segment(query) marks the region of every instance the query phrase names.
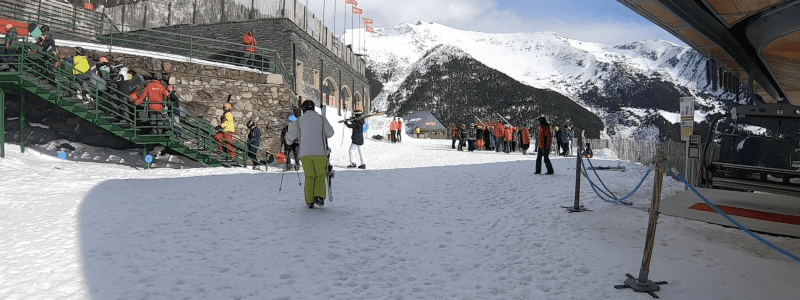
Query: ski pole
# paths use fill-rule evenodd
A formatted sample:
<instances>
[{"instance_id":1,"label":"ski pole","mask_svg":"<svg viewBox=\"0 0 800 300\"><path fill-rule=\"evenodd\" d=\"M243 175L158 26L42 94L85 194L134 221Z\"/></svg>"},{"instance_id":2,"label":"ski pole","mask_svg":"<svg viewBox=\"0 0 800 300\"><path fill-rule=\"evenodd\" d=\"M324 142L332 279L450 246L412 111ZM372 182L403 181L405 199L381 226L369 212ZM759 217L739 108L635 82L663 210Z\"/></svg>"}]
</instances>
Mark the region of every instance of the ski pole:
<instances>
[{"instance_id":1,"label":"ski pole","mask_svg":"<svg viewBox=\"0 0 800 300\"><path fill-rule=\"evenodd\" d=\"M279 193L280 193L282 188L282 184L286 168L283 168L282 174L281 181L279 188Z\"/></svg>"},{"instance_id":2,"label":"ski pole","mask_svg":"<svg viewBox=\"0 0 800 300\"><path fill-rule=\"evenodd\" d=\"M299 174L299 168L295 167L295 170L297 175L298 181L298 185L302 185Z\"/></svg>"}]
</instances>

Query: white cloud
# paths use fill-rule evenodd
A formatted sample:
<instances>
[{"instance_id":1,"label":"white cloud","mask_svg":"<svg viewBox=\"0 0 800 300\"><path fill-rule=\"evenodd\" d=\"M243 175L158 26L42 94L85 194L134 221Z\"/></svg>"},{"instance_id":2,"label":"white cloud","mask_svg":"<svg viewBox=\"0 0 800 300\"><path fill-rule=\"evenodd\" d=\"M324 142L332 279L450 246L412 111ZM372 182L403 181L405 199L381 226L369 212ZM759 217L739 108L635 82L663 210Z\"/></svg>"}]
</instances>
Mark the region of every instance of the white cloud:
<instances>
[{"instance_id":1,"label":"white cloud","mask_svg":"<svg viewBox=\"0 0 800 300\"><path fill-rule=\"evenodd\" d=\"M375 20L374 27L391 27L405 22L414 23L418 21L434 22L459 29L493 33L509 33L546 31L555 32L572 39L616 45L642 40L660 38L683 44L664 30L645 20L616 20L611 18L592 15L591 8L567 9L576 15L560 13L535 18L521 15L517 10L532 9L528 7L520 7L515 10L500 10L494 0L407 0L403 1L369 0L358 1L358 7L364 10L364 16ZM344 0L326 0L326 23L332 30L334 26L333 10L336 1L336 32L342 32ZM323 1L309 1L310 8L317 16L322 17ZM350 14L348 14L348 28L350 25ZM542 12L538 14L546 14L549 12ZM298 3L305 4L304 0Z\"/></svg>"}]
</instances>

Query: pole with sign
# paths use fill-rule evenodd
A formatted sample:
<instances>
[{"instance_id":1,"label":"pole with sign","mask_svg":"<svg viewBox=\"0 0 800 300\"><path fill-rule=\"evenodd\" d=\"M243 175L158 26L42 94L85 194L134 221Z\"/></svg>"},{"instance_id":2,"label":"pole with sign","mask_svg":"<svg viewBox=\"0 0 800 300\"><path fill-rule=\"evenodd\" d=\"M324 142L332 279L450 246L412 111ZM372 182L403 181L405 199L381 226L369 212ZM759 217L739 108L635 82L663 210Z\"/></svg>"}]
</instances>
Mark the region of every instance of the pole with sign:
<instances>
[{"instance_id":1,"label":"pole with sign","mask_svg":"<svg viewBox=\"0 0 800 300\"><path fill-rule=\"evenodd\" d=\"M691 174L689 171L689 143L690 139L693 134L694 120L694 106L695 102L694 97L680 97L681 129L681 139L685 144L685 159L684 174Z\"/></svg>"}]
</instances>

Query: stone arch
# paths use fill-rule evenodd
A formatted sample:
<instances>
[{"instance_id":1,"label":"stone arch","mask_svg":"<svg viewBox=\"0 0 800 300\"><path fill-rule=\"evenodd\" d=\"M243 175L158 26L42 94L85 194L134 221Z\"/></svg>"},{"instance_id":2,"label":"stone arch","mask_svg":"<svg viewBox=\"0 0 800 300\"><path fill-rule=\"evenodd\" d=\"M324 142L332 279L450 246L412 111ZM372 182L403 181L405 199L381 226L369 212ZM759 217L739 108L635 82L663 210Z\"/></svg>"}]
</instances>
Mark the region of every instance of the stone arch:
<instances>
[{"instance_id":1,"label":"stone arch","mask_svg":"<svg viewBox=\"0 0 800 300\"><path fill-rule=\"evenodd\" d=\"M352 108L354 108L360 105L362 108L362 110L365 109L364 104L363 97L361 93L362 92L356 92L354 96L354 102L355 106Z\"/></svg>"},{"instance_id":2,"label":"stone arch","mask_svg":"<svg viewBox=\"0 0 800 300\"><path fill-rule=\"evenodd\" d=\"M327 77L323 82L321 90L322 94L323 94L324 104L330 106L334 107L338 107L338 102L340 93L337 82L332 77Z\"/></svg>"},{"instance_id":3,"label":"stone arch","mask_svg":"<svg viewBox=\"0 0 800 300\"><path fill-rule=\"evenodd\" d=\"M351 110L351 107L353 99L353 94L349 86L344 86L340 89L341 91L341 96L339 99L339 106L340 110Z\"/></svg>"}]
</instances>

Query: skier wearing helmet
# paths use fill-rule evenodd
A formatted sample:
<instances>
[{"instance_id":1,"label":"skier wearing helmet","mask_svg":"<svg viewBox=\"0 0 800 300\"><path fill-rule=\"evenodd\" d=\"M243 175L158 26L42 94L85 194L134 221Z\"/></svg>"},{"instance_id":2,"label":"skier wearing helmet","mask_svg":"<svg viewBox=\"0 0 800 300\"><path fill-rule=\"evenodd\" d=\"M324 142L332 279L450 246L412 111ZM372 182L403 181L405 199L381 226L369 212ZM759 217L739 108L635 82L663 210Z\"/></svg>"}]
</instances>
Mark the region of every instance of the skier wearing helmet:
<instances>
[{"instance_id":1,"label":"skier wearing helmet","mask_svg":"<svg viewBox=\"0 0 800 300\"><path fill-rule=\"evenodd\" d=\"M147 113L152 134L160 135L165 133L165 128L164 115L162 114L164 98L169 96L169 94L161 82L162 77L161 73L155 73L153 77L154 78L144 89L141 95L135 99L134 104L137 106L141 104L146 97L147 99Z\"/></svg>"},{"instance_id":2,"label":"skier wearing helmet","mask_svg":"<svg viewBox=\"0 0 800 300\"><path fill-rule=\"evenodd\" d=\"M288 142L300 140L299 154L305 175L305 202L309 208L314 208L314 205L323 206L326 195L326 180L328 161L328 153L326 145L326 138L333 136L334 131L328 120L314 111L314 101L307 100L302 103L303 115L297 119L296 124L289 129L286 138Z\"/></svg>"},{"instance_id":3,"label":"skier wearing helmet","mask_svg":"<svg viewBox=\"0 0 800 300\"><path fill-rule=\"evenodd\" d=\"M227 152L233 160L236 158L235 150L232 144L233 134L235 131L235 125L233 116L231 112L232 106L230 103L224 103L223 105L224 113L220 120L221 128L219 132L215 135L214 139L217 143L218 147L220 151L227 151Z\"/></svg>"},{"instance_id":4,"label":"skier wearing helmet","mask_svg":"<svg viewBox=\"0 0 800 300\"><path fill-rule=\"evenodd\" d=\"M259 127L255 124L254 120L249 120L246 125L249 130L248 137L248 155L252 161L253 169L256 170L258 169L259 162L257 158L257 154L259 149L260 144L261 132Z\"/></svg>"}]
</instances>

